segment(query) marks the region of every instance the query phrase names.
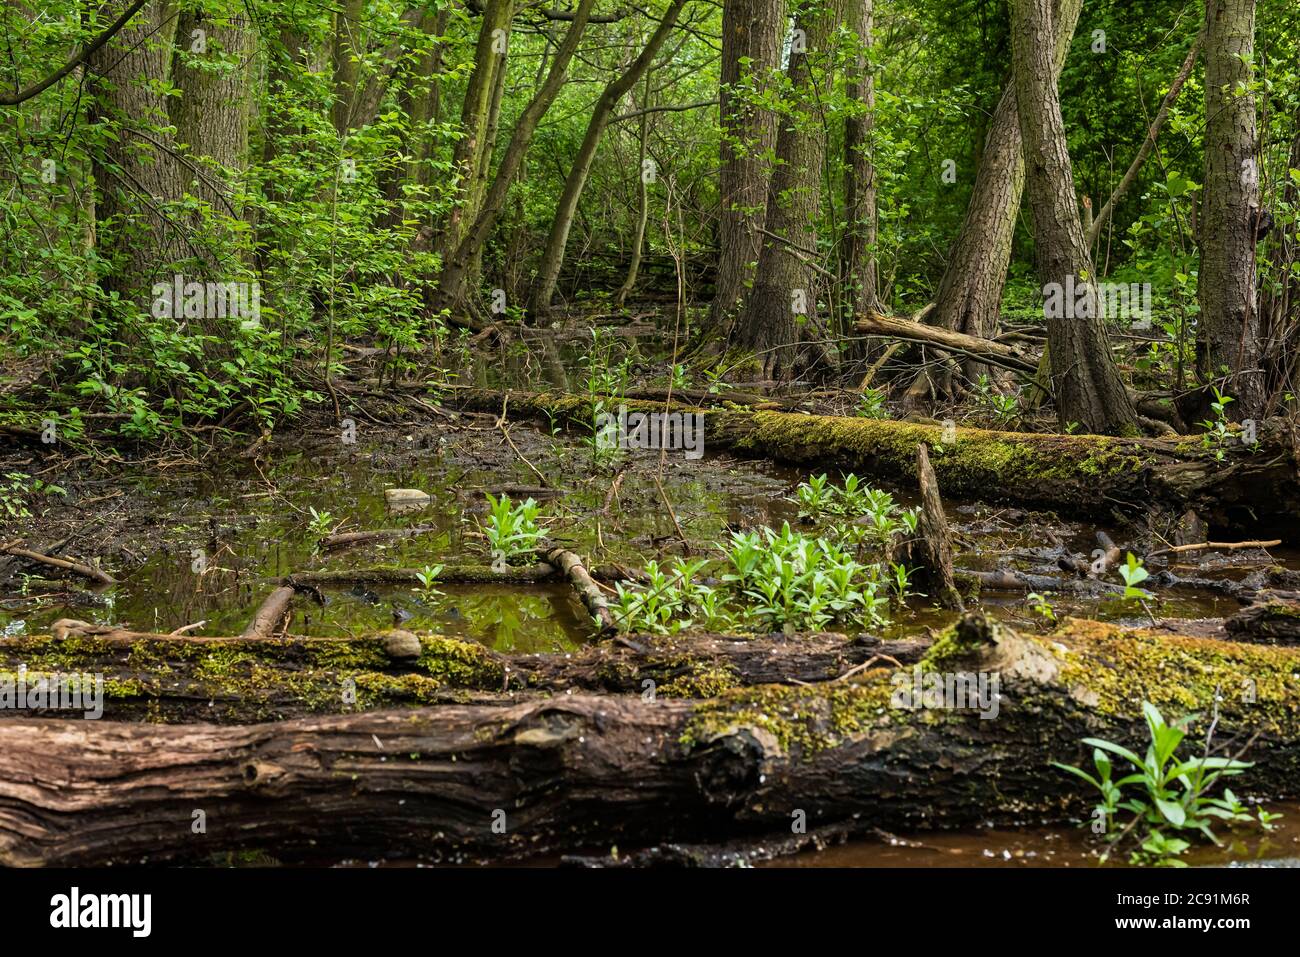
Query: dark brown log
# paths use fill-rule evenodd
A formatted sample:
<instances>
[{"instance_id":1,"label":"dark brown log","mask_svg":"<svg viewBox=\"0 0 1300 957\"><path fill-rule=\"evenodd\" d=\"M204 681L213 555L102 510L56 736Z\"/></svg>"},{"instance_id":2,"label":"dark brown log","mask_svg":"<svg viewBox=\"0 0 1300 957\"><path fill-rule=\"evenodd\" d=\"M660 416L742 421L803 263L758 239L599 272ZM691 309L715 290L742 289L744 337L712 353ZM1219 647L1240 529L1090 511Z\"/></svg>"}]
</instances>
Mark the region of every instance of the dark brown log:
<instances>
[{"instance_id":1,"label":"dark brown log","mask_svg":"<svg viewBox=\"0 0 1300 957\"><path fill-rule=\"evenodd\" d=\"M1263 595L1259 600L1224 621L1225 629L1233 640L1282 645L1300 645L1300 601Z\"/></svg>"},{"instance_id":2,"label":"dark brown log","mask_svg":"<svg viewBox=\"0 0 1300 957\"><path fill-rule=\"evenodd\" d=\"M84 564L54 557L17 546L11 545L0 549L3 553L35 563L67 572L73 573L102 584L110 585L116 583L115 579L98 568Z\"/></svg>"},{"instance_id":3,"label":"dark brown log","mask_svg":"<svg viewBox=\"0 0 1300 957\"><path fill-rule=\"evenodd\" d=\"M921 537L914 555L919 555L930 589L930 595L945 608L965 610L954 579L952 541L937 483L925 443L917 446L916 454L917 470L922 502L922 510L918 528Z\"/></svg>"},{"instance_id":4,"label":"dark brown log","mask_svg":"<svg viewBox=\"0 0 1300 957\"><path fill-rule=\"evenodd\" d=\"M866 815L878 827L957 826L989 821L1056 820L1086 812L1090 797L1050 762L1087 763L1083 737L1098 736L1141 750L1146 737L1140 703L1148 699L1171 718L1203 711L1190 737L1202 735L1218 695L1216 742L1230 742L1255 763L1236 790L1279 799L1300 793L1300 719L1294 707L1300 650L1210 641L1072 620L1046 639L1021 636L972 614L935 644L922 665L926 673L998 675L996 717L982 719L975 709L906 708L888 668L827 685L742 688L705 701L566 696L509 707L458 706L320 717L255 726L163 725L44 719L0 722L0 866L200 861L215 853L260 849L283 861L385 856L502 860L592 845L709 841L781 830L802 810L811 830ZM195 810L204 811L206 834L192 832ZM1236 693L1249 678L1254 694Z\"/></svg>"}]
</instances>

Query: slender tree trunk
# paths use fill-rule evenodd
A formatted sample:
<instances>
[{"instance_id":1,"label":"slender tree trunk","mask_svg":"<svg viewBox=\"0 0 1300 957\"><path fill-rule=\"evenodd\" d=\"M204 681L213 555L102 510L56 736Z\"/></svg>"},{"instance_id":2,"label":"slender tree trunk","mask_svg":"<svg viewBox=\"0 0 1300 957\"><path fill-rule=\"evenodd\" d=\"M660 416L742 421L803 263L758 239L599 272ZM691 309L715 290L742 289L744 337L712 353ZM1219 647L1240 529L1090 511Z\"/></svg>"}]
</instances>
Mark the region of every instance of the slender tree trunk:
<instances>
[{"instance_id":1,"label":"slender tree trunk","mask_svg":"<svg viewBox=\"0 0 1300 957\"><path fill-rule=\"evenodd\" d=\"M359 59L366 51L363 28L365 24L365 0L344 0L342 7L335 12L332 55L334 86L334 102L330 113L336 132L343 137L353 125L357 97L360 66Z\"/></svg>"},{"instance_id":2,"label":"slender tree trunk","mask_svg":"<svg viewBox=\"0 0 1300 957\"><path fill-rule=\"evenodd\" d=\"M777 123L774 111L746 105L734 92L741 85L765 89L779 68L786 17L785 0L724 0L720 97L721 148L718 270L709 324L719 335L726 337L759 258L766 215L767 191L772 166L767 158L776 145Z\"/></svg>"},{"instance_id":3,"label":"slender tree trunk","mask_svg":"<svg viewBox=\"0 0 1300 957\"><path fill-rule=\"evenodd\" d=\"M1037 270L1045 288L1057 283L1065 298L1073 288L1083 290L1082 303L1057 300L1061 308L1046 308L1053 385L1059 423L1063 431L1073 423L1088 433L1129 434L1136 432L1136 413L1110 351L1109 339L1096 290L1095 279L1079 214L1070 157L1053 73L1051 0L1014 0L1012 30L1013 58L1019 119L1023 141L1029 199L1033 214Z\"/></svg>"},{"instance_id":4,"label":"slender tree trunk","mask_svg":"<svg viewBox=\"0 0 1300 957\"><path fill-rule=\"evenodd\" d=\"M877 193L871 141L874 124L875 98L874 76L868 53L872 46L873 22L873 0L852 0L852 25L861 46L856 55L847 95L862 104L863 115L847 118L845 128L845 200L848 228L845 240L843 274L849 280L851 310L856 316L880 311L877 260Z\"/></svg>"},{"instance_id":5,"label":"slender tree trunk","mask_svg":"<svg viewBox=\"0 0 1300 957\"><path fill-rule=\"evenodd\" d=\"M638 214L627 275L616 296L616 305L621 308L636 284L642 256L649 213L649 190L644 173L649 131L652 71L647 71L641 106L638 157L636 173L638 188Z\"/></svg>"},{"instance_id":6,"label":"slender tree trunk","mask_svg":"<svg viewBox=\"0 0 1300 957\"><path fill-rule=\"evenodd\" d=\"M1261 317L1255 306L1256 267L1255 236L1260 217L1255 99L1248 89L1253 77L1255 0L1207 0L1205 38L1205 92L1206 108L1205 167L1200 240L1201 259L1198 284L1200 315L1197 349L1197 372L1204 383L1222 382L1221 390L1237 399L1230 409L1233 415L1251 417L1262 414L1266 395L1264 375L1260 367L1264 341Z\"/></svg>"},{"instance_id":7,"label":"slender tree trunk","mask_svg":"<svg viewBox=\"0 0 1300 957\"><path fill-rule=\"evenodd\" d=\"M769 184L766 221L753 292L747 298L742 318L732 329L730 346L755 353L765 374L788 379L792 374L801 325L807 324L817 311L814 284L817 236L815 220L819 212L826 141L821 106L829 93L832 73L827 64L832 37L844 14L844 0L830 0L822 5L810 5L798 12L789 67L789 86L794 105L790 115L782 117L776 151L776 165ZM814 73L810 58L820 61Z\"/></svg>"},{"instance_id":8,"label":"slender tree trunk","mask_svg":"<svg viewBox=\"0 0 1300 957\"><path fill-rule=\"evenodd\" d=\"M465 293L467 277L499 217L511 184L522 163L538 125L558 94L567 74L567 69L585 29L594 0L580 0L573 18L542 86L525 108L518 121L478 215L451 257L444 267L434 299L434 310L450 309L461 301Z\"/></svg>"},{"instance_id":9,"label":"slender tree trunk","mask_svg":"<svg viewBox=\"0 0 1300 957\"><path fill-rule=\"evenodd\" d=\"M933 325L982 338L992 338L998 328L1003 290L1011 257L1013 238L1025 180L1023 142L1020 130L1015 79L1010 80L992 116L963 225L951 252L937 293ZM1060 75L1082 7L1082 0L1058 0L1051 35L1054 41L1053 84ZM967 374L973 378L985 369L982 363L966 362Z\"/></svg>"},{"instance_id":10,"label":"slender tree trunk","mask_svg":"<svg viewBox=\"0 0 1300 957\"><path fill-rule=\"evenodd\" d=\"M461 113L461 137L454 147L453 158L458 193L435 247L445 266L462 240L467 226L477 217L485 172L481 158L489 143L489 125L498 76L506 70L510 26L515 12L515 0L487 0L483 11L475 52L474 66L469 78Z\"/></svg>"},{"instance_id":11,"label":"slender tree trunk","mask_svg":"<svg viewBox=\"0 0 1300 957\"><path fill-rule=\"evenodd\" d=\"M686 0L672 0L658 26L641 52L621 75L609 82L595 105L584 138L569 173L555 211L529 304L529 314L537 318L548 312L563 262L568 237L576 211L602 136L615 109L624 97L648 70L673 28Z\"/></svg>"}]
</instances>

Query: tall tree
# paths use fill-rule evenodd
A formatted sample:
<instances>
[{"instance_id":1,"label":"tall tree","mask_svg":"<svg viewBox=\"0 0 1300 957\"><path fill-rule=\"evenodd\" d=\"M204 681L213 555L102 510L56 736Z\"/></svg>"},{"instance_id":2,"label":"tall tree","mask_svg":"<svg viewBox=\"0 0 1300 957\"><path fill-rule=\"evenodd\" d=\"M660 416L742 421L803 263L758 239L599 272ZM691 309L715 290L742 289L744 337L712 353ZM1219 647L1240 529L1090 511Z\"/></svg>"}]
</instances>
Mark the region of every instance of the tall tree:
<instances>
[{"instance_id":1,"label":"tall tree","mask_svg":"<svg viewBox=\"0 0 1300 957\"><path fill-rule=\"evenodd\" d=\"M1196 369L1204 383L1222 382L1221 390L1236 397L1232 412L1246 417L1262 415L1266 397L1265 377L1260 366L1265 343L1261 312L1256 307L1256 235L1260 220L1255 98L1249 87L1253 77L1255 0L1207 0L1205 31L1205 104L1206 114L1204 186L1200 225L1199 316Z\"/></svg>"},{"instance_id":2,"label":"tall tree","mask_svg":"<svg viewBox=\"0 0 1300 957\"><path fill-rule=\"evenodd\" d=\"M434 246L445 263L453 256L468 226L478 215L487 174L484 158L493 138L489 134L493 102L507 64L510 29L515 9L515 0L487 0L482 13L473 64L462 103L460 136L455 145L452 160L456 178L456 198Z\"/></svg>"},{"instance_id":3,"label":"tall tree","mask_svg":"<svg viewBox=\"0 0 1300 957\"><path fill-rule=\"evenodd\" d=\"M686 0L671 0L658 26L640 53L622 73L608 83L595 105L582 142L571 167L553 215L549 233L530 297L529 314L536 317L548 312L562 266L569 233L603 133L615 109L624 97L648 70L673 28Z\"/></svg>"},{"instance_id":4,"label":"tall tree","mask_svg":"<svg viewBox=\"0 0 1300 957\"><path fill-rule=\"evenodd\" d=\"M104 139L93 160L100 255L112 264L104 283L106 290L140 306L147 305L146 291L160 275L159 270L182 257L187 248L182 228L166 206L181 197L183 176L171 138L163 83L171 53L170 31L163 41L163 2L151 0L108 42L89 55L85 65L94 79L95 102L91 112L92 122L108 124L116 133ZM105 22L112 22L129 8L126 0L110 0L101 11Z\"/></svg>"},{"instance_id":5,"label":"tall tree","mask_svg":"<svg viewBox=\"0 0 1300 957\"><path fill-rule=\"evenodd\" d=\"M448 310L460 304L466 289L467 279L503 209L509 189L526 155L533 136L542 118L557 96L564 82L568 68L587 25L594 0L580 0L544 82L520 115L492 182L484 197L480 210L453 253L443 266L433 304L435 311Z\"/></svg>"},{"instance_id":6,"label":"tall tree","mask_svg":"<svg viewBox=\"0 0 1300 957\"><path fill-rule=\"evenodd\" d=\"M852 0L850 25L857 36L859 47L855 54L847 95L860 104L861 114L849 116L845 125L845 202L848 225L845 238L842 274L848 279L850 286L850 308L856 315L880 311L877 259L877 192L871 142L874 125L875 103L875 81L869 53L872 45L873 25L873 0Z\"/></svg>"},{"instance_id":7,"label":"tall tree","mask_svg":"<svg viewBox=\"0 0 1300 957\"><path fill-rule=\"evenodd\" d=\"M1088 433L1129 434L1137 432L1136 413L1113 358L1080 215L1053 67L1052 0L1012 0L1012 49L1019 122L1023 141L1029 201L1033 215L1036 265L1045 291L1055 286L1060 308L1046 308L1053 391L1061 430L1075 423ZM1084 290L1082 296L1072 296L1074 289Z\"/></svg>"},{"instance_id":8,"label":"tall tree","mask_svg":"<svg viewBox=\"0 0 1300 957\"><path fill-rule=\"evenodd\" d=\"M845 8L844 0L807 0L796 16L788 68L789 108L783 111L777 140L775 165L768 188L766 223L752 292L746 298L742 318L731 328L730 346L755 353L765 374L786 379L792 375L801 325L808 323L816 312L815 267L817 235L816 224L822 192L826 142L822 113L834 77L829 65L829 47Z\"/></svg>"},{"instance_id":9,"label":"tall tree","mask_svg":"<svg viewBox=\"0 0 1300 957\"><path fill-rule=\"evenodd\" d=\"M723 0L722 41L719 110L722 131L719 182L720 203L718 228L719 254L715 292L709 319L710 326L725 337L759 258L766 215L767 192L771 169L769 157L776 144L777 120L774 111L749 104L743 90L764 91L779 68L786 23L785 0Z\"/></svg>"},{"instance_id":10,"label":"tall tree","mask_svg":"<svg viewBox=\"0 0 1300 957\"><path fill-rule=\"evenodd\" d=\"M963 225L951 250L935 301L934 325L983 338L991 337L997 331L1003 290L1012 253L1012 245L1025 179L1025 166L1015 81L1013 77L1005 88L990 123ZM1050 74L1054 86L1063 68L1084 0L1056 0L1051 32L1053 55ZM969 362L966 369L974 376L983 368L979 363Z\"/></svg>"}]
</instances>

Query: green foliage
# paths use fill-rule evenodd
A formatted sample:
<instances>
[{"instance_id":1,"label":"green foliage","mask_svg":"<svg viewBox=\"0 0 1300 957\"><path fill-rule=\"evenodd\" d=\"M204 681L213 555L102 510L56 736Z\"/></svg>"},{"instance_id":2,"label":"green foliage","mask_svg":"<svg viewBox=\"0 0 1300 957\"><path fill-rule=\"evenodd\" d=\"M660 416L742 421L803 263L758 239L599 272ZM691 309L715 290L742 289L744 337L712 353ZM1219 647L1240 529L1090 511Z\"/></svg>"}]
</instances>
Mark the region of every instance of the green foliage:
<instances>
[{"instance_id":1,"label":"green foliage","mask_svg":"<svg viewBox=\"0 0 1300 957\"><path fill-rule=\"evenodd\" d=\"M1230 789L1224 788L1222 796L1212 796L1222 779L1242 774L1252 764L1235 759L1210 755L1210 734L1201 757L1179 758L1176 752L1199 715L1188 715L1169 724L1153 704L1143 701L1142 709L1151 739L1144 757L1105 739L1085 738L1082 742L1092 748L1096 777L1077 767L1054 762L1055 766L1089 783L1100 795L1092 817L1110 847L1103 860L1131 834L1140 846L1132 854L1133 863L1186 866L1178 857L1192 845L1180 835L1204 838L1216 844L1220 843L1211 826L1219 820L1231 824L1257 823L1267 829L1276 816L1261 809L1252 817ZM1131 764L1135 772L1114 780L1111 754ZM1122 828L1117 817L1122 810L1133 816Z\"/></svg>"},{"instance_id":2,"label":"green foliage","mask_svg":"<svg viewBox=\"0 0 1300 957\"><path fill-rule=\"evenodd\" d=\"M1142 560L1137 558L1130 551L1126 556L1126 561L1124 565L1119 567L1118 571L1125 584L1124 598L1129 599L1140 599L1148 596L1144 590L1135 587L1148 578L1150 573L1144 568Z\"/></svg>"},{"instance_id":3,"label":"green foliage","mask_svg":"<svg viewBox=\"0 0 1300 957\"><path fill-rule=\"evenodd\" d=\"M519 503L515 503L504 493L498 498L488 493L489 512L487 524L483 526L489 552L495 562L508 562L534 553L544 534L536 520L540 511L538 503L530 497Z\"/></svg>"}]
</instances>

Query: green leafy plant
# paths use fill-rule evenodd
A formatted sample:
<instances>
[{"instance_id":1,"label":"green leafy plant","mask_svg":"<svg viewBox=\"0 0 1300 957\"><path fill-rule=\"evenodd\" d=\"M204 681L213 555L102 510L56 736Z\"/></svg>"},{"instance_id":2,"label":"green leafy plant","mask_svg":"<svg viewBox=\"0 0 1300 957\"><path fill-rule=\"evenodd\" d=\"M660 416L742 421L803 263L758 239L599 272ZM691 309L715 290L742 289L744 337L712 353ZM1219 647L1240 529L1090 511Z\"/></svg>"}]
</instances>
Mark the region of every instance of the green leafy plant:
<instances>
[{"instance_id":1,"label":"green leafy plant","mask_svg":"<svg viewBox=\"0 0 1300 957\"><path fill-rule=\"evenodd\" d=\"M541 508L531 496L521 503L515 503L504 493L498 498L489 493L485 496L489 504L488 522L483 527L490 553L495 562L507 562L533 553L542 539L543 531L536 521Z\"/></svg>"},{"instance_id":2,"label":"green leafy plant","mask_svg":"<svg viewBox=\"0 0 1300 957\"><path fill-rule=\"evenodd\" d=\"M314 507L309 507L311 518L308 524L308 528L311 534L316 537L323 537L331 533L334 527L334 518L330 512L326 510L317 511Z\"/></svg>"},{"instance_id":3,"label":"green leafy plant","mask_svg":"<svg viewBox=\"0 0 1300 957\"><path fill-rule=\"evenodd\" d=\"M427 596L432 596L442 594L435 586L437 579L444 569L444 564L426 566L416 572L416 577L420 584L420 590Z\"/></svg>"},{"instance_id":4,"label":"green leafy plant","mask_svg":"<svg viewBox=\"0 0 1300 957\"><path fill-rule=\"evenodd\" d=\"M1143 566L1142 560L1137 558L1130 552L1126 556L1126 564L1119 567L1118 572L1125 583L1124 599L1140 599L1147 596L1146 591L1135 587L1150 577L1148 572Z\"/></svg>"},{"instance_id":5,"label":"green leafy plant","mask_svg":"<svg viewBox=\"0 0 1300 957\"><path fill-rule=\"evenodd\" d=\"M59 486L47 483L40 479L32 477L20 472L11 471L4 474L4 480L0 482L0 513L12 519L30 518L32 514L28 506L28 499L35 494L56 495L63 495L67 493Z\"/></svg>"},{"instance_id":6,"label":"green leafy plant","mask_svg":"<svg viewBox=\"0 0 1300 957\"><path fill-rule=\"evenodd\" d=\"M883 390L869 387L861 393L854 413L856 416L874 419L881 419L888 418L888 411L885 404L887 396Z\"/></svg>"},{"instance_id":7,"label":"green leafy plant","mask_svg":"<svg viewBox=\"0 0 1300 957\"><path fill-rule=\"evenodd\" d=\"M1202 836L1215 844L1220 843L1211 826L1218 820L1234 824L1254 823L1268 830L1277 816L1261 810L1252 817L1230 789L1224 788L1221 797L1210 794L1226 778L1242 774L1252 763L1210 754L1214 723L1207 734L1202 756L1183 759L1176 752L1199 715L1191 714L1168 724L1153 703L1143 701L1142 709L1151 741L1143 757L1120 745L1100 738L1084 738L1082 743L1092 747L1096 776L1071 765L1053 762L1054 766L1080 778L1097 790L1100 798L1092 817L1101 824L1109 847L1102 860L1131 836L1139 843L1131 858L1133 862L1185 866L1178 858L1192 844L1178 835ZM1135 772L1114 780L1111 754L1133 766ZM1117 818L1121 810L1133 815L1127 824L1120 828Z\"/></svg>"},{"instance_id":8,"label":"green leafy plant","mask_svg":"<svg viewBox=\"0 0 1300 957\"><path fill-rule=\"evenodd\" d=\"M1047 595L1036 592L1030 592L1026 597L1026 601L1034 612L1040 616L1046 622L1053 623L1057 620L1055 610Z\"/></svg>"}]
</instances>

